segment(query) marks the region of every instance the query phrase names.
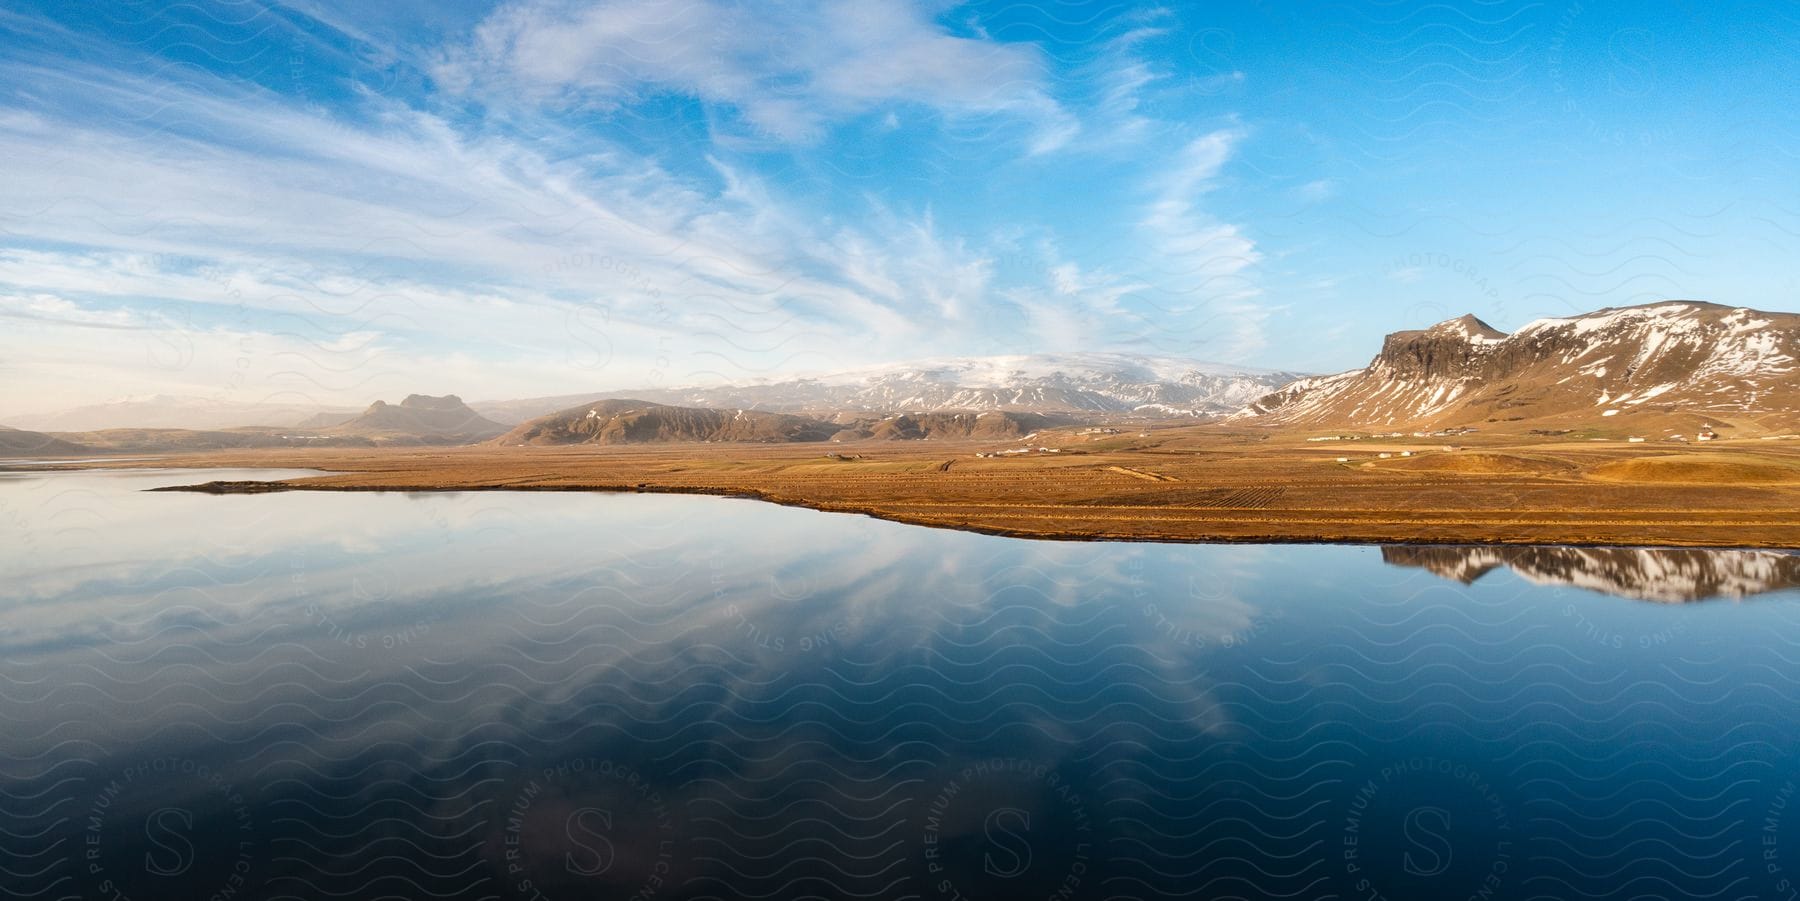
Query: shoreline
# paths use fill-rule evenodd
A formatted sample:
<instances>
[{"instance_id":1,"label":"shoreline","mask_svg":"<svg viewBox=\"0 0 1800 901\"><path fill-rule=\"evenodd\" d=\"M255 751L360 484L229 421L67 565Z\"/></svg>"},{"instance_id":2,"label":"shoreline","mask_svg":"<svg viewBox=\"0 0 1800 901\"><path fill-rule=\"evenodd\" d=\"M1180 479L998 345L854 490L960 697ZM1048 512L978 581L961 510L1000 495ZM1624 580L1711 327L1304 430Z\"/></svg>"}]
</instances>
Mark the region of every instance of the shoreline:
<instances>
[{"instance_id":1,"label":"shoreline","mask_svg":"<svg viewBox=\"0 0 1800 901\"><path fill-rule=\"evenodd\" d=\"M1225 535L1123 535L1088 532L1019 529L971 522L946 522L873 507L837 505L771 497L754 489L700 488L661 486L586 485L482 485L460 486L391 484L377 485L310 485L279 481L219 481L144 489L150 492L175 492L220 495L250 495L295 492L359 493L458 493L473 492L650 494L716 497L751 501L832 514L856 515L917 527L934 528L1015 539L1078 542L1235 545L1306 545L1444 547L1553 547L1609 549L1766 551L1800 553L1800 544L1753 544L1667 541L1646 543L1503 536L1470 540L1437 540L1412 536L1377 537L1280 532Z\"/></svg>"},{"instance_id":2,"label":"shoreline","mask_svg":"<svg viewBox=\"0 0 1800 901\"><path fill-rule=\"evenodd\" d=\"M1064 453L992 458L987 443L935 441L846 443L825 448L787 444L321 449L198 452L107 463L68 460L9 469L308 470L318 474L252 482L177 485L155 488L227 495L287 491L571 491L686 494L731 497L990 535L1047 540L1241 544L1249 543L1800 549L1800 444L1746 441L1690 450L1494 436L1454 451L1384 440L1322 450L1301 437L1200 428L1164 431L1147 440L1064 441Z\"/></svg>"}]
</instances>

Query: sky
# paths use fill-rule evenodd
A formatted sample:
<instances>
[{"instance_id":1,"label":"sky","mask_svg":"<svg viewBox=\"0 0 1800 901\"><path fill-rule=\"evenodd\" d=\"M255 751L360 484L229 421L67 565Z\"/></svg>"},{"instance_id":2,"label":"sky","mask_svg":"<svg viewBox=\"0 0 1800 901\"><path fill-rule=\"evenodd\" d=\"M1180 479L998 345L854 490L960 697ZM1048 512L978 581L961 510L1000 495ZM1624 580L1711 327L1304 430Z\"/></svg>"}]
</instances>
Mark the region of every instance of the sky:
<instances>
[{"instance_id":1,"label":"sky","mask_svg":"<svg viewBox=\"0 0 1800 901\"><path fill-rule=\"evenodd\" d=\"M1678 297L1782 311L1800 307L1800 11L1781 1L1646 4L1584 0L1315 4L1249 0L1174 3L636 0L95 2L13 0L0 9L0 418L157 393L236 403L361 405L416 392L480 400L764 379L930 357L1088 351L1143 353L1308 373L1362 366L1387 332L1472 313L1507 331L1537 318Z\"/></svg>"}]
</instances>

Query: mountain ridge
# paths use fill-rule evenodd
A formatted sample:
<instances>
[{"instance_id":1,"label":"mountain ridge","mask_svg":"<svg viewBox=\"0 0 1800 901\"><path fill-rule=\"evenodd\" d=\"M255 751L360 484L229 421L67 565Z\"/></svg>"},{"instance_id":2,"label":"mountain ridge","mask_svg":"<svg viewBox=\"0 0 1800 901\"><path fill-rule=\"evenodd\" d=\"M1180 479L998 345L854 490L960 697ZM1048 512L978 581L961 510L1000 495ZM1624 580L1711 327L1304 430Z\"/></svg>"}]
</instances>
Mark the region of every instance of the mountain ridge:
<instances>
[{"instance_id":1,"label":"mountain ridge","mask_svg":"<svg viewBox=\"0 0 1800 901\"><path fill-rule=\"evenodd\" d=\"M828 440L837 430L831 423L786 414L741 410L733 411L669 406L635 399L617 398L582 404L525 422L491 441L501 446L596 444L635 444L687 441L775 442Z\"/></svg>"},{"instance_id":2,"label":"mountain ridge","mask_svg":"<svg viewBox=\"0 0 1800 901\"><path fill-rule=\"evenodd\" d=\"M470 404L489 418L525 420L594 401L625 398L673 406L797 413L826 417L841 413L1021 412L1171 418L1202 418L1229 413L1300 376L1295 373L1146 355L1111 353L1067 353L1059 354L935 358L731 385L633 389Z\"/></svg>"},{"instance_id":3,"label":"mountain ridge","mask_svg":"<svg viewBox=\"0 0 1800 901\"><path fill-rule=\"evenodd\" d=\"M841 414L828 419L748 409L725 410L659 404L637 399L614 398L585 403L525 422L489 443L501 446L557 446L581 444L607 445L694 442L731 443L789 443L882 440L921 440L939 438L1014 439L1037 429L1071 424L1072 420L1041 414L994 411L972 411L896 414L878 418Z\"/></svg>"},{"instance_id":4,"label":"mountain ridge","mask_svg":"<svg viewBox=\"0 0 1800 901\"><path fill-rule=\"evenodd\" d=\"M1580 423L1650 412L1687 414L1690 418L1774 414L1788 422L1800 418L1800 393L1793 376L1800 353L1800 314L1766 312L1695 301L1667 301L1630 307L1606 308L1578 316L1535 320L1509 335L1469 315L1425 328L1390 333L1371 362L1362 369L1298 380L1251 403L1229 418L1236 422L1351 427L1479 426L1485 423L1553 419Z\"/></svg>"},{"instance_id":5,"label":"mountain ridge","mask_svg":"<svg viewBox=\"0 0 1800 901\"><path fill-rule=\"evenodd\" d=\"M37 456L41 455L60 456L91 453L94 449L61 437L31 430L0 426L0 456Z\"/></svg>"}]
</instances>

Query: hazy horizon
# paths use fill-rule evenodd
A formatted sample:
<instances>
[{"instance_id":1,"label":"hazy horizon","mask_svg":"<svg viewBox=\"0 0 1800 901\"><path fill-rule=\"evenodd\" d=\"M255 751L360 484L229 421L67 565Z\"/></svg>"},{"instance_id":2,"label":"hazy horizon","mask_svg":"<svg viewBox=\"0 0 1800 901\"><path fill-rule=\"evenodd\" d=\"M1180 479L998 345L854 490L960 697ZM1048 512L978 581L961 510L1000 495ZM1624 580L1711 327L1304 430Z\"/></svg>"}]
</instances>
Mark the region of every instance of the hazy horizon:
<instances>
[{"instance_id":1,"label":"hazy horizon","mask_svg":"<svg viewBox=\"0 0 1800 901\"><path fill-rule=\"evenodd\" d=\"M1364 364L1385 333L1471 313L1508 332L1530 320L1676 297L1791 312L1800 217L1780 192L1797 182L1795 88L1781 54L1744 51L1794 46L1800 22L1748 4L1694 16L1618 3L1367 11L1137 5L1043 10L1001 3L800 3L768 7L666 0L363 5L299 0L218 12L186 6L143 17L31 0L0 16L0 151L8 160L0 260L0 421L134 396L167 395L354 408L416 392L488 400L769 379L924 358L1089 351L1151 354L1277 370L1332 373Z\"/></svg>"}]
</instances>

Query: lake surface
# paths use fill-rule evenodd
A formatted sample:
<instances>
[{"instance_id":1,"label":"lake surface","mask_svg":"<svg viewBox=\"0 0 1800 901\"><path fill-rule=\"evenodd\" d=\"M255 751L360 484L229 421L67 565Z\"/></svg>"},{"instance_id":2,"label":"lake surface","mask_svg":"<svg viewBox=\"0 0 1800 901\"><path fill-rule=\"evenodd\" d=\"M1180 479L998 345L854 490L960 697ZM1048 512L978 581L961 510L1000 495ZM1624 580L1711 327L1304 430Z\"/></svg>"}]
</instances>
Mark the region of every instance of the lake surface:
<instances>
[{"instance_id":1,"label":"lake surface","mask_svg":"<svg viewBox=\"0 0 1800 901\"><path fill-rule=\"evenodd\" d=\"M1019 541L720 498L556 493L200 495L141 491L159 485L283 475L263 472L0 473L0 879L15 896L50 898L1357 898L1795 898L1800 878L1800 556L1765 552L1163 545Z\"/></svg>"}]
</instances>

